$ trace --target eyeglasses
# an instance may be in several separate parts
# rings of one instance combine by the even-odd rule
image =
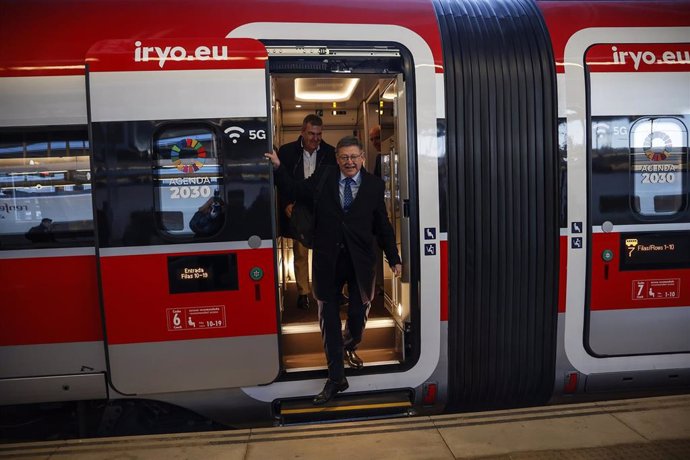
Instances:
[[[359,154],[355,155],[338,155],[338,159],[341,161],[345,162],[350,161],[354,161],[360,159],[362,156],[362,154]]]

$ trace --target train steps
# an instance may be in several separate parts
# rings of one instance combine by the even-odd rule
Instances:
[[[315,406],[312,402],[312,397],[278,400],[274,402],[273,407],[276,422],[279,426],[336,421],[344,421],[360,419],[369,419],[381,417],[404,417],[413,415],[413,409],[412,402],[413,394],[411,390],[399,390],[386,392],[359,394],[355,393],[351,394],[347,393],[337,395],[330,401],[323,405]]]
[[[325,369],[326,364],[321,335],[318,323],[309,323],[307,324],[294,324],[283,327],[281,338],[281,348],[283,356],[283,366],[288,373],[309,370]],[[376,365],[396,364],[402,361],[401,333],[392,319],[380,319],[372,319],[368,322],[362,343],[358,348],[357,353],[364,361],[366,367]]]

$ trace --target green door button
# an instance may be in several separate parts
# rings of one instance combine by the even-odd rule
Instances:
[[[611,249],[607,249],[602,252],[602,259],[606,262],[610,262],[613,258],[614,256],[613,251],[609,250]]]
[[[262,269],[258,267],[253,267],[250,271],[250,278],[255,281],[260,281],[263,277],[264,273]]]

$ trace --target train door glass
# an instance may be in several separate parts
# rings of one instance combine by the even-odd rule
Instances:
[[[678,96],[690,88],[690,73],[670,71],[664,65],[639,71],[621,61],[617,65],[610,62],[611,45],[596,45],[588,49],[586,56],[590,91],[588,102],[591,115],[590,175],[591,245],[589,276],[589,306],[585,341],[592,354],[602,356],[686,352],[690,350],[690,292],[682,286],[690,284],[690,213],[688,209],[688,128],[690,121],[686,98]],[[639,49],[675,48],[680,45],[640,45]],[[576,244],[579,238],[575,234],[572,244]]]
[[[393,49],[360,50],[354,49],[341,50],[334,46],[294,47],[268,45],[271,76],[274,143],[276,147],[298,140],[304,116],[314,113],[323,119],[323,141],[334,146],[342,137],[355,135],[362,141],[366,151],[365,168],[372,173],[379,169],[377,163],[381,163],[381,175],[386,182],[385,200],[403,260],[409,260],[408,221],[402,214],[404,202],[409,196],[407,170],[407,99],[400,52]],[[381,253],[378,282],[382,284],[372,305],[363,342],[358,350],[368,367],[405,363],[404,331],[409,328],[410,314],[409,279],[395,281]],[[288,373],[309,371],[326,367],[318,323],[316,303],[312,297],[310,310],[298,310],[296,303],[297,294],[291,239],[282,238],[279,268],[283,296],[281,321],[283,365]],[[380,145],[376,146],[369,139],[369,133],[376,125],[381,127]],[[353,89],[348,96],[335,97],[334,92],[351,85]],[[297,95],[298,89],[312,88],[313,95]],[[319,91],[331,93],[320,97],[316,95]],[[279,216],[284,211],[277,208],[276,212]]]
[[[97,244],[101,297],[104,312],[110,384],[122,394],[147,394],[262,384],[271,382],[279,373],[278,341],[270,170],[263,157],[269,138],[266,85],[266,50],[259,41],[235,38],[217,44],[194,40],[177,40],[165,63],[151,55],[171,45],[162,41],[136,42],[133,57],[130,40],[114,40],[97,43],[89,52],[87,61],[88,103],[93,159],[94,206],[98,232]],[[205,59],[184,59],[190,53]]]

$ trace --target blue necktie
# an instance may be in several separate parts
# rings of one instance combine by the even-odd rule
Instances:
[[[351,178],[344,178],[345,182],[343,200],[343,208],[345,212],[348,212],[352,204],[353,200],[351,185],[355,181]]]

